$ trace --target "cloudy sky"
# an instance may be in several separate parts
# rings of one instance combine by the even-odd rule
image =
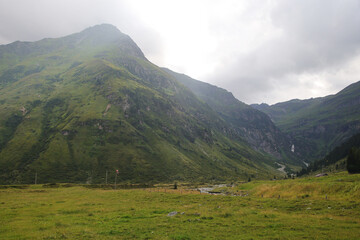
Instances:
[[[146,0],[64,0],[60,1],[50,0],[0,0],[0,44],[7,44],[16,40],[33,41],[48,37],[59,37],[80,31],[87,27],[102,23],[109,23],[115,25],[123,32],[131,36],[143,51],[149,60],[160,66],[164,66],[202,81],[211,83],[231,91],[238,99],[247,103],[258,103],[265,102],[270,104],[295,98],[303,99],[333,94],[350,84],[360,79],[360,0],[303,0],[299,1],[279,0]]]

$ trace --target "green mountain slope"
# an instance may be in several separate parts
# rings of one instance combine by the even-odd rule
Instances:
[[[149,62],[133,41],[114,27],[106,24],[87,29],[79,33],[56,39],[46,39],[36,42],[17,42],[7,45],[0,46],[0,183],[31,183],[36,172],[39,182],[104,182],[105,172],[109,170],[109,178],[114,178],[115,169],[119,169],[118,181],[145,181],[200,180],[245,178],[249,176],[266,177],[276,174],[273,158],[266,154],[253,150],[247,142],[213,110],[201,101],[187,88],[175,80],[171,75]]]
[[[316,161],[310,164],[307,168],[303,168],[300,172],[299,175],[301,175],[308,174],[312,172],[316,172],[321,170],[335,168],[334,170],[345,170],[346,165],[346,161],[345,160],[347,157],[352,148],[356,148],[359,149],[360,147],[360,134],[356,134],[346,141],[341,144],[341,145],[336,147],[331,151],[322,159]]]
[[[272,155],[282,162],[298,165],[298,166],[303,164],[291,150],[292,143],[291,140],[278,129],[267,115],[238,100],[229,92],[224,89],[191,78],[183,74],[176,73],[168,69],[164,69],[198,96],[201,100],[207,104],[225,120],[238,134],[242,136],[250,143],[253,148],[263,151]]]
[[[268,114],[273,120],[276,125],[283,131],[292,137],[295,143],[295,150],[300,153],[303,158],[310,161],[324,157],[332,149],[348,139],[353,135],[360,132],[360,81],[352,84],[336,94],[321,98],[302,100],[293,100],[286,102],[280,103],[270,106],[264,104],[252,106]]]

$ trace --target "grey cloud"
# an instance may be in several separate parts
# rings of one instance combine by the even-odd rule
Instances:
[[[210,77],[210,81],[232,90],[239,99],[248,103],[262,101],[265,96],[265,101],[274,101],[275,97],[266,96],[277,88],[280,84],[291,87],[297,86],[304,91],[308,91],[312,89],[301,85],[300,81],[293,75],[314,74],[318,72],[329,71],[333,68],[339,68],[344,67],[360,53],[360,2],[355,0],[343,1],[320,1],[306,0],[304,1],[278,1],[271,14],[271,21],[275,27],[281,29],[282,33],[279,37],[266,42],[259,47],[247,54],[235,57],[232,62],[228,62],[220,66],[214,76]]]
[[[307,69],[327,67],[347,60],[352,57],[359,51],[360,43],[360,1],[356,0],[342,1],[335,0],[325,1],[313,1],[307,0],[297,4],[293,4],[289,1],[281,1],[279,5],[272,14],[272,18],[275,25],[283,30],[286,35],[286,39],[290,46],[297,48],[285,50],[298,64],[295,70],[299,71],[303,71]]]

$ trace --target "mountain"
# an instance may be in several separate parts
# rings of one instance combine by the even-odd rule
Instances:
[[[315,172],[326,169],[329,170],[345,170],[346,165],[346,161],[343,160],[349,157],[348,156],[352,149],[360,149],[360,133],[353,136],[346,141],[344,142],[340,145],[336,147],[331,151],[322,159],[316,161],[312,163],[306,168],[302,169],[299,174],[300,175],[309,174],[313,172]],[[360,165],[360,163],[357,164]]]
[[[267,115],[240,101],[233,96],[233,94],[221,88],[193,79],[188,76],[174,72],[168,69],[163,69],[176,78],[181,83],[190,89],[199,98],[209,106],[216,112],[240,135],[245,138],[248,143],[255,149],[268,153],[275,157],[280,161],[284,163],[297,165],[298,166],[303,164],[291,150],[292,143],[290,138],[285,135],[278,129]]]
[[[287,134],[293,139],[295,147],[295,151],[299,153],[302,158],[307,161],[313,161],[324,157],[328,152],[348,139],[355,134],[360,132],[360,81],[348,86],[337,94],[319,98],[304,100],[293,100],[275,104],[270,106],[265,104],[257,105],[251,105],[255,108],[269,115],[277,127]]]
[[[140,49],[130,38],[111,25],[103,24],[86,29],[82,32],[55,39],[45,39],[35,42],[17,42],[0,46],[0,183],[32,183],[36,174],[38,183],[51,182],[76,182],[105,183],[105,172],[109,171],[109,179],[115,179],[115,169],[119,170],[118,181],[146,182],[153,181],[191,181],[231,179],[245,179],[249,177],[266,178],[278,174],[274,157],[251,147],[246,137],[216,111],[197,97],[190,89],[177,81],[174,76],[148,61]],[[247,106],[243,106],[245,112],[250,110]]]

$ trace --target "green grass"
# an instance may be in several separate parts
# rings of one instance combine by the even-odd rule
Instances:
[[[360,176],[342,173],[324,178],[308,178],[293,180],[265,181],[240,184],[233,188],[237,191],[248,191],[248,197],[220,195],[216,196],[187,191],[182,188],[175,190],[156,189],[118,190],[90,189],[79,186],[52,188],[44,188],[40,185],[30,186],[23,188],[0,188],[0,239],[360,239],[360,200],[359,196]],[[294,186],[290,191],[293,197],[285,197],[286,188],[290,185]],[[272,192],[261,197],[261,191],[265,188],[270,188]],[[308,196],[301,197],[304,193],[301,186],[308,186]],[[175,210],[179,213],[172,217],[166,215]],[[333,188],[333,182],[339,183],[339,188]],[[324,193],[328,195],[328,199],[323,198]],[[341,192],[342,188],[346,189],[347,193]],[[348,188],[348,184],[352,184],[353,188]],[[284,188],[277,189],[278,185]]]

